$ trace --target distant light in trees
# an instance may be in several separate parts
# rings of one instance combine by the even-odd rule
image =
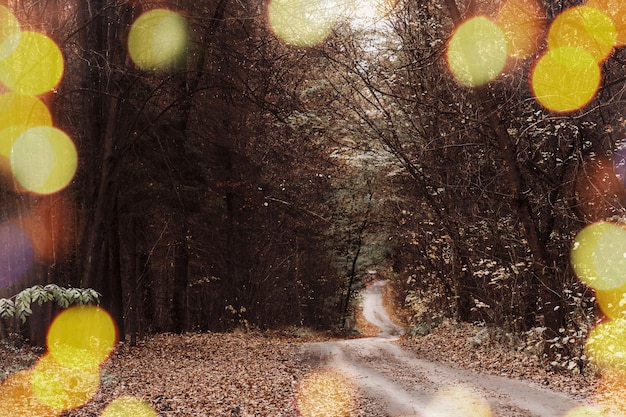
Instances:
[[[48,194],[56,192],[66,187],[75,174],[77,166],[77,152],[71,139],[62,131],[56,128],[47,126],[43,126],[26,129],[13,143],[10,154],[10,164],[13,175],[20,185],[30,192],[42,194]]]
[[[587,339],[585,349],[586,354],[592,362],[603,368],[626,369],[626,319],[614,319],[600,324],[591,330]]]
[[[22,278],[32,264],[33,260],[33,250],[31,241],[18,225],[10,222],[0,223],[0,287],[5,287],[13,284]]]
[[[0,6],[0,59],[3,59],[7,57],[16,49],[20,39],[21,28],[18,20],[9,9],[3,6]]]
[[[597,62],[600,62],[607,58],[612,51],[615,44],[616,36],[616,30],[612,20],[608,15],[593,7],[585,6],[578,6],[567,9],[557,16],[550,28],[548,35],[548,48],[553,49],[561,47],[574,47],[583,49],[592,55]]]
[[[536,98],[540,104],[551,111],[560,112],[569,112],[577,110],[583,107],[593,98],[597,91],[601,80],[601,71],[597,61],[591,54],[582,48],[567,46],[552,49],[545,53],[535,65],[531,75],[531,87]]]
[[[626,285],[626,237],[626,230],[622,226],[607,222],[599,222],[586,227],[576,235],[571,252],[571,261],[574,271],[581,281],[590,287],[599,290],[614,290]]]
[[[466,86],[473,87],[484,85],[497,77],[504,67],[507,57],[507,41],[501,28],[494,22],[486,17],[479,16],[467,20],[458,27],[452,36],[447,49],[447,59],[450,70],[458,82]]]
[[[167,9],[155,9],[142,14],[133,24],[130,30],[128,38],[128,51],[131,58],[140,69],[153,71],[169,69],[183,58],[188,47],[189,39],[189,29],[186,19],[178,13]]]
[[[98,389],[100,380],[100,370],[98,367],[87,369],[80,369],[68,368],[57,363],[50,354],[45,354],[38,361],[32,371],[31,376],[31,382],[33,391],[39,401],[60,413],[61,412],[74,409],[85,404],[91,399]]]
[[[353,395],[353,388],[347,379],[332,371],[323,370],[311,374],[301,381],[297,395],[297,405],[299,413],[302,417],[338,417],[349,415],[354,400]]]
[[[55,88],[62,78],[64,71],[64,62],[62,54],[57,45],[48,37],[40,33],[28,31],[24,31],[17,35],[13,35],[9,40],[19,36],[19,43],[12,53],[0,61],[0,79],[10,90],[27,95],[39,95],[47,92]]]
[[[320,43],[329,35],[340,16],[344,14],[344,7],[333,0],[270,0],[267,11],[267,20],[271,29],[277,37],[286,43],[297,46],[309,47]]]
[[[538,50],[542,40],[542,36],[546,27],[544,22],[546,18],[544,6],[537,0],[506,0],[499,10],[496,19],[496,23],[501,27],[505,34],[507,41],[507,46],[508,55],[515,58],[524,58],[532,55]]]
[[[109,314],[102,308],[90,305],[86,306],[80,305],[66,309],[56,316],[48,331],[47,338],[47,347],[50,354],[57,363],[66,368],[80,370],[88,370],[97,368],[106,360],[113,350],[117,341],[117,333],[115,325]]]
[[[351,23],[356,24],[356,28],[363,27],[367,27],[375,23],[389,14],[395,7],[397,3],[397,0],[348,0],[348,5],[346,8],[345,15]]]
[[[139,398],[130,396],[124,396],[126,397],[121,397],[113,401],[106,407],[100,417],[157,417],[156,411],[145,401]]]
[[[490,417],[493,415],[489,403],[470,389],[462,386],[456,386],[454,387],[447,387],[438,391],[426,408],[425,412],[423,413],[424,417],[455,416]]]
[[[615,46],[626,46],[626,3],[622,0],[588,0],[585,4],[586,6],[595,8],[609,16],[611,18],[616,31]]]
[[[56,411],[39,400],[33,391],[31,382],[32,370],[24,370],[11,375],[0,384],[0,415],[4,417],[46,417],[59,415]]]

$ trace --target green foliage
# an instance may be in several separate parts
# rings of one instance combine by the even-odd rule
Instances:
[[[0,318],[7,319],[14,317],[18,318],[24,323],[27,317],[33,314],[31,304],[36,302],[40,306],[45,302],[55,301],[60,307],[65,308],[73,304],[83,305],[84,304],[99,303],[101,294],[90,288],[68,288],[60,287],[54,284],[48,284],[44,286],[37,285],[27,288],[9,298],[0,298]]]

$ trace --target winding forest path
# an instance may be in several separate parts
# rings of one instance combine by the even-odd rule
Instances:
[[[526,416],[549,417],[561,417],[580,403],[564,394],[552,391],[530,382],[483,374],[451,367],[444,364],[421,359],[409,351],[398,346],[394,341],[403,333],[403,329],[393,323],[383,305],[382,296],[386,281],[377,281],[363,291],[363,316],[380,329],[378,337],[314,343],[307,345],[305,354],[311,359],[342,373],[352,380],[362,391],[368,400],[375,405],[367,416],[400,416],[433,417],[462,416],[485,417],[490,415],[507,417]]]

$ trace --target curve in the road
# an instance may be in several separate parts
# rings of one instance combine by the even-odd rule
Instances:
[[[441,390],[447,387],[462,388],[478,399],[486,399],[494,414],[510,417],[561,417],[580,403],[564,394],[552,391],[533,383],[501,377],[481,374],[422,359],[393,343],[403,332],[402,328],[392,321],[382,303],[385,282],[380,281],[372,284],[362,292],[364,317],[381,330],[378,337],[314,343],[307,345],[304,354],[320,363],[343,373],[354,381],[369,398],[376,402],[382,414],[374,415],[427,417],[438,416],[470,417],[466,412],[461,412],[450,400],[444,406],[449,412],[433,411],[433,400]],[[483,417],[473,413],[471,417]]]

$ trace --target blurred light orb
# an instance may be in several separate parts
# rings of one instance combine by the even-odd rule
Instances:
[[[489,403],[483,398],[479,396],[470,389],[463,386],[456,386],[454,387],[449,387],[439,390],[427,406],[423,415],[426,417],[456,416],[463,417],[492,417],[492,412]]]
[[[626,319],[626,286],[609,290],[596,290],[595,294],[597,303],[600,308],[605,315],[610,318],[613,319],[621,318]]]
[[[57,315],[50,326],[47,336],[47,347],[53,359],[62,366],[70,369],[87,370],[96,368],[102,364],[112,352],[117,341],[117,333],[115,325],[109,314],[100,307],[88,305],[80,305],[67,308]]]
[[[329,36],[335,24],[343,13],[343,7],[333,0],[319,0],[315,1],[303,0],[270,0],[267,11],[267,20],[272,31],[279,39],[288,44],[301,47],[309,47],[319,44]]]
[[[0,384],[0,416],[7,417],[44,417],[57,416],[59,413],[54,409],[41,402],[33,391],[31,378],[32,370],[23,370],[11,375]]]
[[[0,224],[0,287],[6,287],[15,283],[21,279],[32,265],[34,256],[32,244],[29,238],[19,226],[11,222],[5,222]]]
[[[13,92],[0,95],[0,130],[13,126],[25,126],[29,127],[42,126],[52,126],[52,117],[48,108],[41,100],[34,96],[21,94]]]
[[[597,325],[588,335],[585,347],[585,353],[590,360],[601,368],[626,370],[626,319],[616,319]]]
[[[3,59],[7,57],[16,49],[20,39],[21,29],[19,21],[11,11],[6,6],[0,6],[0,59]]]
[[[139,398],[130,396],[126,396],[115,399],[104,409],[100,417],[158,417],[156,411],[145,401]]]
[[[502,29],[506,38],[508,55],[514,58],[525,58],[534,54],[539,48],[542,41],[542,35],[546,28],[544,22],[546,18],[545,10],[542,4],[537,0],[506,0],[500,9],[496,18],[496,22]]]
[[[300,417],[341,417],[349,415],[353,402],[353,388],[347,379],[337,373],[327,370],[323,370],[309,375],[301,381],[297,395],[297,405]]]
[[[58,191],[67,186],[74,176],[77,168],[78,158],[73,141],[62,131],[56,128],[47,126],[26,129],[12,144],[10,155],[11,170],[15,178],[22,187],[31,192],[42,194],[50,194]]]
[[[53,409],[58,410],[59,412],[71,410],[86,404],[94,395],[99,388],[100,378],[100,371],[98,367],[90,369],[72,369],[62,366],[55,361],[49,354],[45,354],[39,359],[31,373],[31,381],[33,390],[39,401]]]
[[[570,410],[566,413],[564,417],[606,417],[601,411],[594,407],[586,405],[581,405],[583,406],[578,406]]]
[[[166,70],[182,60],[189,44],[189,29],[186,19],[178,13],[167,9],[155,9],[144,13],[133,23],[128,36],[128,53],[138,68],[151,71]]]
[[[596,8],[610,17],[614,25],[616,32],[615,46],[626,46],[626,3],[622,0],[588,0],[585,4],[586,6]]]
[[[568,46],[552,49],[543,55],[536,64],[531,75],[531,86],[534,96],[542,106],[551,111],[563,113],[575,111],[581,109],[591,101],[597,92],[601,79],[601,70],[595,58],[588,52],[580,48]]]
[[[37,32],[25,31],[18,35],[12,35],[11,39],[19,35],[19,42],[15,50],[8,56],[0,61],[0,79],[10,90],[26,95],[38,95],[48,92],[57,86],[64,74],[64,62],[62,54],[55,42],[45,35]]]
[[[597,290],[614,290],[626,285],[626,229],[622,226],[607,222],[599,222],[588,226],[579,232],[574,241],[571,252],[571,263],[576,274],[582,282],[588,286]]]
[[[462,23],[455,31],[448,45],[447,52],[447,60],[449,68],[458,82],[469,87],[477,87],[485,84],[496,78],[503,70],[507,57],[507,42],[504,32],[496,23],[484,16],[477,16]]]
[[[590,53],[597,62],[600,62],[607,58],[612,51],[614,47],[616,39],[616,30],[612,20],[609,16],[598,9],[584,5],[572,7],[559,14],[553,22],[548,33],[548,47],[551,49],[568,46],[580,48],[585,50]]]

